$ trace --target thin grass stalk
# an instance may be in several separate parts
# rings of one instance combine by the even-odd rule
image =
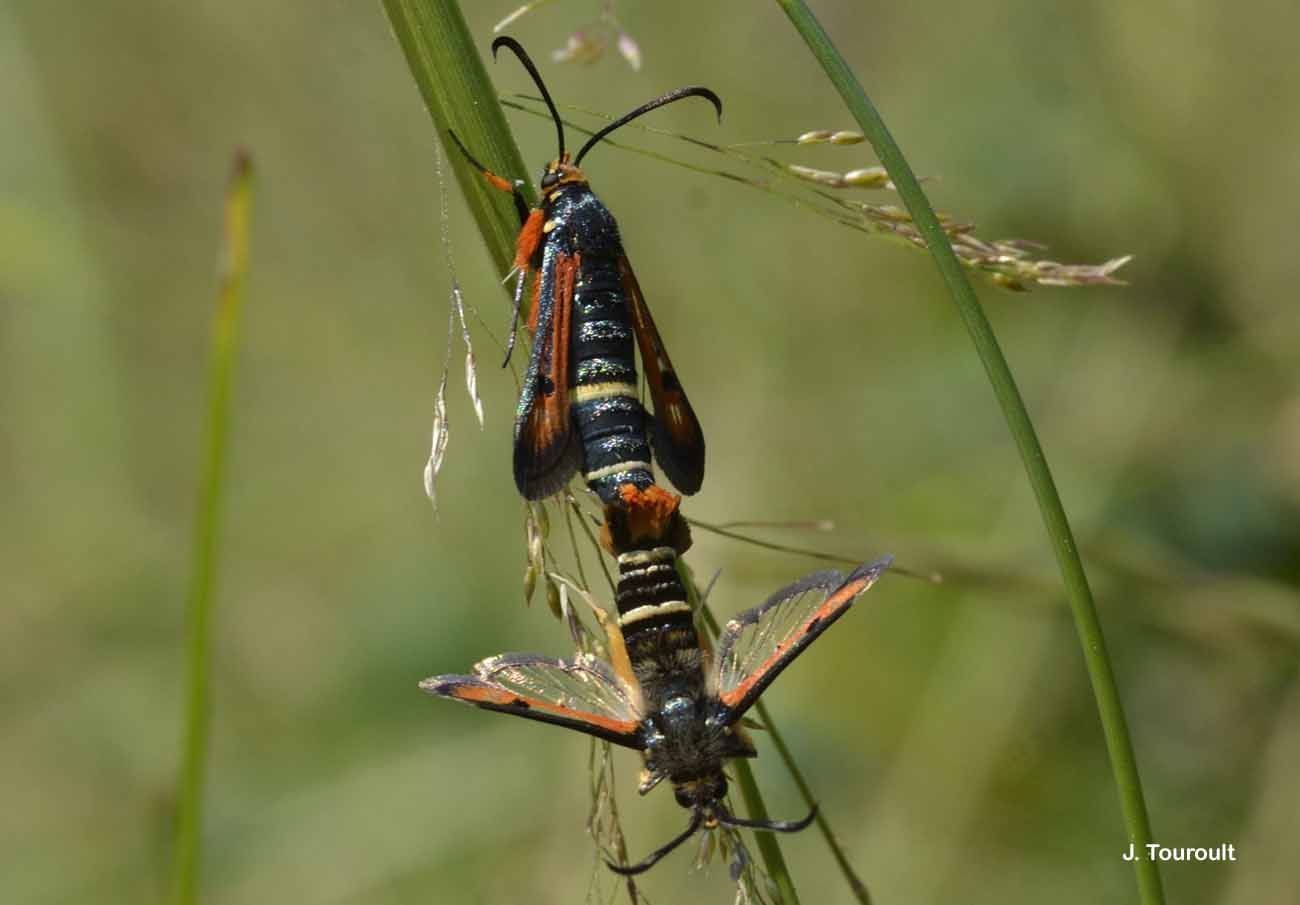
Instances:
[[[1061,572],[1096,701],[1130,842],[1142,853],[1152,838],[1134,750],[1094,601],[1073,535],[1046,459],[1016,383],[985,314],[911,168],[859,82],[803,0],[776,0],[822,67],[875,150],[922,235],[967,328],[1019,450]],[[1141,900],[1146,905],[1162,905],[1164,899],[1158,865],[1153,861],[1140,857],[1133,861]]]
[[[483,163],[509,179],[520,178],[527,172],[500,105],[456,0],[383,0],[384,8],[441,139],[451,128]],[[454,148],[447,155],[486,245],[502,277],[510,270],[518,227],[517,216],[507,195],[490,189]],[[767,873],[774,879],[786,905],[799,905],[778,841],[769,834],[758,834],[760,851]],[[760,792],[747,766],[741,762],[738,776],[750,815],[760,819],[766,812]],[[534,199],[530,185],[524,191]]]
[[[178,815],[175,840],[173,901],[179,905],[189,905],[197,901],[201,846],[204,777],[206,770],[210,714],[208,697],[211,623],[220,502],[222,494],[229,403],[248,258],[251,164],[247,154],[237,153],[226,199],[220,284],[211,327],[208,402],[205,429],[204,454],[193,533],[193,566],[188,600],[187,687],[182,762],[178,783]]]
[[[782,905],[799,905],[799,899],[790,873],[775,833],[758,831],[754,835],[766,872],[773,882]],[[750,820],[768,821],[770,817],[760,793],[751,768],[746,760],[739,758],[734,761],[732,765]]]
[[[818,807],[815,823],[855,898],[862,905],[871,905],[871,897],[865,884],[857,874],[839,840],[833,831],[823,809]],[[764,703],[761,699],[755,704],[755,709],[767,733],[805,802],[809,807],[818,806],[811,789]]]

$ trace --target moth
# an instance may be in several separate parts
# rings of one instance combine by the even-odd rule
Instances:
[[[583,158],[604,136],[648,112],[691,96],[707,99],[721,117],[721,101],[709,88],[683,87],[647,102],[595,132],[573,157],[566,150],[564,125],[537,69],[519,42],[503,35],[492,42],[493,55],[502,47],[510,48],[532,77],[556,124],[559,153],[541,172],[539,206],[530,209],[521,191],[522,182],[511,182],[480,164],[453,133],[448,133],[464,155],[494,188],[512,193],[521,224],[512,272],[518,274],[506,361],[511,355],[526,284],[533,279],[529,326],[534,339],[518,405],[514,430],[513,473],[518,490],[526,499],[539,499],[559,491],[577,470],[606,504],[615,501],[620,487],[629,483],[642,490],[653,483],[652,454],[677,490],[690,495],[702,486],[704,462],[704,434],[673,366],[629,262],[614,217],[593,192],[580,165]],[[633,341],[641,356],[654,414],[647,413],[640,400]]]
[[[625,876],[646,871],[700,829],[722,825],[780,832],[800,831],[812,821],[816,811],[797,821],[760,821],[737,818],[726,807],[727,782],[723,766],[729,758],[757,756],[755,749],[740,721],[774,679],[876,582],[892,561],[887,557],[844,574],[837,571],[815,572],[779,590],[761,604],[728,621],[712,652],[702,645],[688,605],[674,598],[680,587],[654,592],[674,583],[655,567],[670,560],[671,548],[620,567],[618,625],[608,624],[610,662],[585,653],[559,660],[533,654],[507,653],[476,663],[472,675],[441,675],[425,680],[419,687],[433,695],[572,729],[643,753],[644,766],[638,790],[643,795],[665,780],[672,785],[676,801],[691,814],[685,830],[635,865],[608,865]]]

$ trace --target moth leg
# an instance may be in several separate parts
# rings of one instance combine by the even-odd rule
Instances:
[[[494,173],[471,155],[454,131],[448,130],[448,134],[470,164],[478,170],[492,187],[511,194],[522,226],[528,218],[530,209],[522,193],[523,180],[517,180],[511,181]]]

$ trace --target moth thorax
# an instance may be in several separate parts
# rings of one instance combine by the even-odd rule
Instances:
[[[697,711],[695,703],[692,697],[686,694],[676,694],[665,701],[661,711],[663,720],[671,726],[685,728],[695,721]]]

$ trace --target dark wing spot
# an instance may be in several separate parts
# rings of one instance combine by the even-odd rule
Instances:
[[[555,382],[550,378],[542,374],[540,382],[540,388],[543,395],[548,397],[554,394],[556,390]]]
[[[662,372],[662,383],[666,390],[673,391],[681,391],[681,385],[676,376],[674,371],[668,370]]]
[[[525,700],[521,698],[517,698],[512,701],[511,702],[510,706],[525,710],[531,709],[530,704]]]

